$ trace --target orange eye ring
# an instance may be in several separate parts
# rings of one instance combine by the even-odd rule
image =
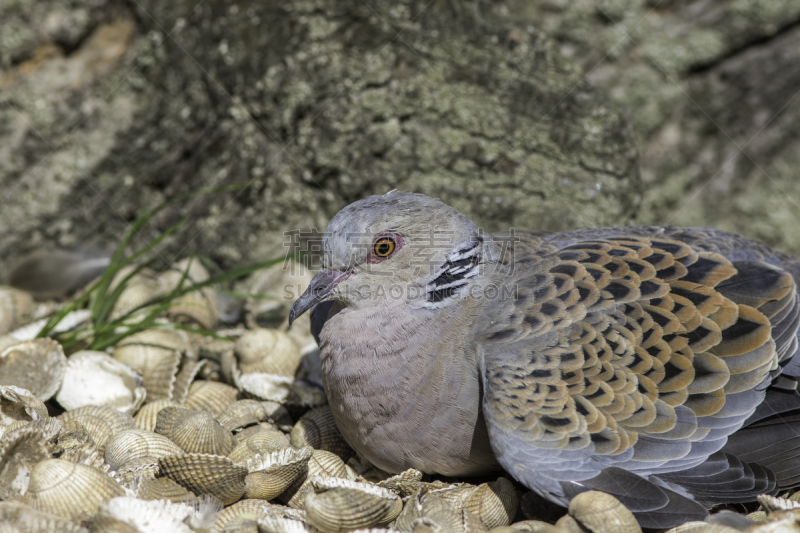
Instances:
[[[382,237],[375,242],[373,246],[373,252],[377,257],[384,258],[388,257],[394,252],[396,248],[396,244],[393,238],[387,237]]]

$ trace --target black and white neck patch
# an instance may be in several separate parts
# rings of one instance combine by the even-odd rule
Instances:
[[[464,248],[459,249],[448,255],[447,259],[437,272],[434,278],[426,286],[426,307],[439,307],[439,304],[453,297],[459,290],[467,285],[468,279],[478,274],[481,258],[482,240],[478,239]]]

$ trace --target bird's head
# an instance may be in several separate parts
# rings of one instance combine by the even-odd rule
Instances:
[[[469,218],[438,200],[418,194],[393,191],[384,195],[370,197],[345,207],[329,223],[323,239],[322,268],[314,277],[306,291],[300,296],[291,309],[290,322],[321,301],[336,299],[346,306],[361,308],[383,304],[389,299],[403,301],[417,307],[437,308],[442,306],[464,294],[472,278],[476,277],[492,248],[487,238]]]

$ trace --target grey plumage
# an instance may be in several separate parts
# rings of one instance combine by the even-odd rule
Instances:
[[[340,212],[330,223],[323,242],[322,269],[293,307],[291,319],[322,301],[311,324],[320,343],[325,386],[336,422],[349,443],[380,468],[395,472],[412,467],[431,473],[469,476],[502,467],[522,483],[547,498],[565,506],[575,494],[592,488],[612,493],[633,511],[644,527],[666,527],[705,516],[708,505],[752,500],[758,495],[800,483],[800,437],[788,429],[766,454],[757,451],[775,427],[800,428],[800,397],[795,390],[800,362],[794,360],[800,312],[794,275],[800,275],[798,260],[724,231],[653,226],[485,236],[470,219],[435,199],[396,191],[356,202]]]

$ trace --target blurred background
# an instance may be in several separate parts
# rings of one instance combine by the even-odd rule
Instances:
[[[140,212],[188,193],[162,211],[141,236],[152,239],[187,215],[190,221],[164,241],[170,255],[202,254],[223,270],[285,254],[286,231],[324,226],[341,207],[365,196],[398,188],[438,197],[473,217],[485,229],[563,229],[605,225],[656,224],[715,226],[800,254],[800,96],[800,3],[795,0],[409,0],[263,1],[241,0],[0,0],[0,273],[5,274],[21,256],[40,248],[112,250]],[[237,185],[227,191],[192,195],[204,188]]]

